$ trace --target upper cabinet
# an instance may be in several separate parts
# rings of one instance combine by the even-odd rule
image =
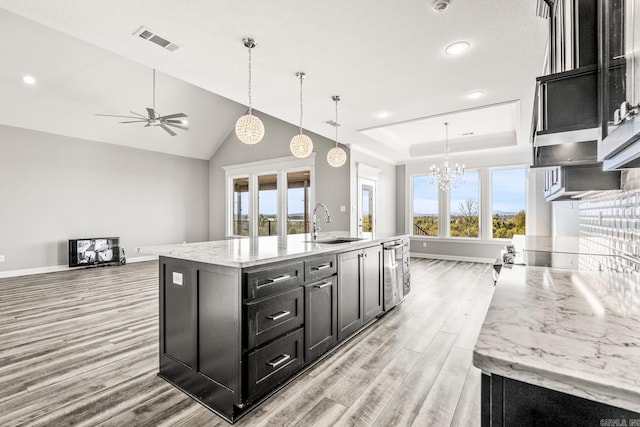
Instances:
[[[546,166],[592,164],[597,162],[596,146],[599,135],[600,116],[598,93],[599,82],[598,63],[598,14],[597,3],[592,0],[544,0],[549,20],[549,44],[547,62],[545,68],[549,73],[536,79],[536,107],[534,111],[534,127],[532,135],[534,150],[533,166],[542,167]],[[572,149],[560,148],[560,144],[573,143]],[[574,143],[587,142],[584,147]]]
[[[598,160],[603,162],[604,170],[624,169],[640,167],[640,15],[640,0],[600,0],[601,66],[601,94],[602,98],[601,111],[601,136],[598,145]]]

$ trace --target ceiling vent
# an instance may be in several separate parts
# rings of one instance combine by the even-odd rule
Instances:
[[[340,124],[332,120],[327,120],[329,121],[325,121],[325,123],[334,127],[342,126]]]
[[[145,27],[141,27],[133,34],[141,38],[149,41],[163,48],[172,52],[178,50],[180,46],[153,32]]]

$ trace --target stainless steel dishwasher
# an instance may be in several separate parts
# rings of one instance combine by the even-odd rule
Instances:
[[[384,285],[384,299],[383,310],[388,311],[404,300],[405,267],[403,261],[403,256],[408,257],[408,247],[409,243],[408,239],[401,239],[384,243],[383,246],[384,271],[383,275]]]

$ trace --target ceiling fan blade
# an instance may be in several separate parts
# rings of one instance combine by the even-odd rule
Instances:
[[[131,113],[136,115],[142,118],[146,119],[147,117],[139,113],[133,112],[135,111],[130,111]]]
[[[183,113],[175,113],[177,114],[173,114],[159,117],[158,118],[163,120],[175,118],[185,118],[189,117],[185,114]]]
[[[177,134],[170,129],[168,127],[161,123],[159,126],[167,132],[172,136],[176,136]]]
[[[149,115],[149,118],[153,119],[157,118],[156,116],[156,112],[151,108],[146,108],[147,111]]]
[[[146,118],[145,120],[141,120],[127,121],[123,121],[117,123],[142,123],[147,122]]]
[[[163,122],[163,124],[174,127],[184,130],[189,130],[189,128],[183,125],[179,125],[177,124],[171,123],[167,121],[168,122]]]
[[[114,117],[125,118],[138,119],[138,117],[129,116],[119,115],[101,114],[96,114],[94,115],[99,116]]]

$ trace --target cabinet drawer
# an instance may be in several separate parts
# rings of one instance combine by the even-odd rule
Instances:
[[[303,280],[303,264],[301,260],[300,262],[291,263],[252,268],[244,272],[245,298],[249,300],[264,297],[285,291],[295,287],[301,284]]]
[[[303,311],[304,303],[304,288],[298,287],[289,291],[245,304],[246,309],[247,339],[247,348],[250,349],[265,343],[270,340],[295,329],[303,324],[304,320],[304,315]]]
[[[276,340],[271,343],[248,354],[247,361],[248,399],[253,400],[263,395],[273,389],[279,384],[285,381],[303,367],[303,345],[304,335],[303,328],[299,329]]]
[[[336,272],[337,258],[334,254],[329,256],[317,257],[304,261],[304,281],[308,282],[333,276]]]

